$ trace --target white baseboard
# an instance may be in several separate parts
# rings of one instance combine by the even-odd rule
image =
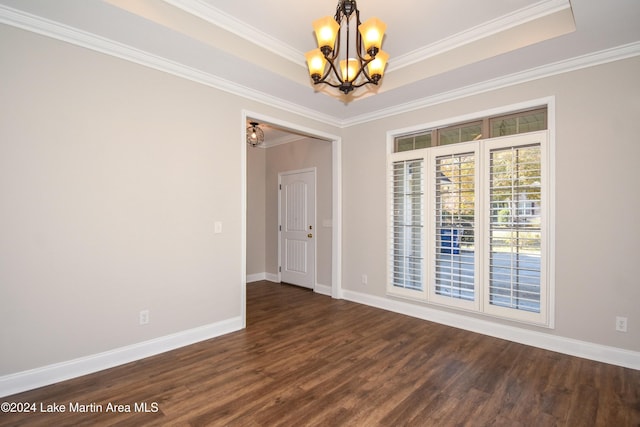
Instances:
[[[260,273],[248,275],[246,280],[248,284],[264,280],[276,283],[280,283],[280,280],[277,274],[273,274],[264,272]],[[324,295],[331,296],[332,294],[332,290],[331,286],[316,283],[314,288],[314,292]]]
[[[343,289],[343,298],[347,300],[398,313],[490,336],[565,354],[633,369],[640,370],[640,352],[633,351],[587,342],[501,324],[426,307]]]
[[[347,300],[434,322],[561,353],[638,370],[640,370],[640,353],[628,350],[566,338],[478,319],[394,300],[374,296],[343,289],[343,297]],[[235,317],[227,320],[93,355],[0,377],[0,398],[121,365],[242,329],[241,317]],[[317,284],[315,292],[331,296],[331,287]]]
[[[0,377],[0,397],[3,397],[70,379],[89,374],[182,347],[229,333],[242,329],[242,320],[239,316],[230,319],[143,342],[72,360]]]
[[[260,273],[248,275],[246,277],[246,283],[250,283],[266,280],[266,273],[262,272],[264,273]]]
[[[324,285],[317,283],[316,284],[314,288],[314,292],[324,295],[328,296],[332,296],[332,290],[331,286]]]
[[[280,278],[278,274],[265,273],[265,280],[276,283],[280,283],[281,282]]]
[[[259,273],[248,275],[247,275],[246,279],[246,283],[252,283],[260,281],[264,281],[264,280],[276,283],[277,283],[281,282],[277,274],[273,274],[264,272],[260,273]]]

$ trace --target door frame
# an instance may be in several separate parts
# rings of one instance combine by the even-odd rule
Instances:
[[[343,299],[343,292],[341,284],[342,274],[342,146],[342,138],[336,135],[253,111],[242,109],[238,125],[240,137],[238,143],[241,162],[240,174],[241,190],[241,243],[241,262],[240,275],[241,297],[241,320],[242,328],[246,328],[246,243],[247,233],[246,229],[247,211],[247,183],[246,122],[248,117],[258,121],[268,123],[316,138],[331,142],[332,146],[332,272],[331,297],[338,299]],[[325,121],[328,125],[339,128],[339,124],[330,123]],[[318,120],[310,117],[309,120]]]
[[[311,241],[314,247],[313,268],[313,289],[315,293],[317,282],[317,238],[318,234],[317,225],[317,167],[312,167],[310,168],[279,172],[278,175],[278,184],[279,188],[278,193],[278,221],[279,227],[282,227],[282,208],[281,204],[282,200],[282,177],[285,175],[294,175],[304,173],[313,172],[314,186],[314,216],[313,233],[317,236]],[[280,283],[282,280],[282,273],[281,269],[282,263],[282,229],[280,228],[278,235],[278,260],[279,270],[277,276]]]

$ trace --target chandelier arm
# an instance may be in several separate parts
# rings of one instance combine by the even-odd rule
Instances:
[[[362,37],[359,30],[361,24],[360,17],[360,11],[356,8],[355,12],[356,14],[356,49],[358,57],[362,58],[361,53],[363,49]]]
[[[353,88],[361,87],[369,83],[377,84],[377,80],[372,79],[369,75],[366,69],[367,65],[375,58],[375,54],[369,58],[364,57],[364,46],[362,40],[362,36],[359,31],[356,31],[356,39],[355,46],[359,64],[359,69],[355,76],[351,80]],[[360,11],[356,7],[354,11],[356,16],[356,28],[359,28],[361,24],[360,15]],[[367,80],[357,84],[354,84],[361,74]],[[347,50],[349,49],[348,36],[347,37]],[[347,20],[347,33],[349,30],[349,24]],[[347,52],[347,61],[349,56]]]
[[[358,84],[354,84],[352,85],[354,89],[357,88],[359,88],[368,84],[378,85],[378,80],[373,79],[371,80],[367,80],[362,82]]]
[[[339,57],[341,45],[340,40],[341,33],[342,27],[341,29],[340,21],[337,21],[339,25],[335,42],[334,43],[333,51],[329,53],[331,53],[331,58],[329,58],[326,54],[324,58],[332,64]]]
[[[375,59],[379,49],[374,46],[368,51],[364,50],[363,37],[359,30],[361,25],[360,14],[355,0],[339,0],[334,18],[338,25],[337,34],[334,43],[333,49],[327,46],[320,49],[329,66],[322,76],[317,74],[313,75],[314,85],[323,83],[333,88],[337,88],[346,95],[353,90],[368,84],[378,85],[382,74],[376,73],[372,77],[367,69],[368,65]],[[356,60],[359,68],[353,77],[349,74],[350,46],[350,22],[354,11],[355,13],[356,29],[355,40]],[[336,64],[339,60],[342,41],[341,35],[343,28],[343,19],[346,29],[346,57],[345,76],[343,76]]]
[[[339,84],[333,83],[330,81],[324,81],[318,80],[320,81],[314,82],[314,85],[319,84],[325,84],[334,88],[340,88],[342,84]]]
[[[367,65],[375,59],[375,57],[371,57],[367,59],[360,57],[361,61],[361,67],[360,71],[365,77],[368,81],[372,82],[375,79],[372,79],[367,70]]]
[[[322,78],[318,81],[328,83],[326,80],[330,75],[333,70],[333,74],[338,81],[339,81],[341,85],[343,83],[339,73],[334,63],[336,57],[330,58],[326,56],[325,57],[329,65],[329,67]],[[334,86],[335,87],[339,87],[339,83],[338,85]]]
[[[345,76],[342,76],[343,83],[354,81],[355,77],[350,79],[349,73],[350,67],[349,68],[350,54],[350,45],[349,41],[350,29],[350,16],[348,16],[346,20],[346,54],[345,59],[347,64],[345,68]]]

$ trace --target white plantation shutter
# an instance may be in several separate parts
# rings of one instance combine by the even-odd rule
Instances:
[[[541,301],[541,251],[542,247],[541,212],[541,146],[538,144],[530,146],[514,146],[490,150],[489,191],[490,202],[489,249],[489,304],[539,313]]]
[[[550,301],[551,287],[550,283],[549,228],[550,199],[547,132],[543,131],[488,140],[484,149],[484,179],[486,183],[483,212],[488,218],[484,223],[484,312],[494,315],[537,324],[552,325]]]
[[[434,264],[432,292],[436,297],[472,301],[476,301],[476,255],[475,250],[476,228],[475,220],[476,202],[475,192],[476,182],[476,152],[456,153],[438,155],[444,151],[451,151],[450,147],[434,149],[435,156],[430,174],[435,185],[435,189],[431,204],[433,210],[431,220],[434,232],[431,238]]]
[[[393,162],[391,169],[391,180],[392,196],[390,238],[391,243],[390,266],[391,285],[396,289],[423,290],[424,255],[423,251],[424,231],[424,186],[423,182],[424,166],[424,159],[411,159]]]
[[[479,175],[478,163],[480,155],[478,142],[468,142],[428,149],[428,181],[427,202],[429,230],[428,234],[427,253],[428,300],[440,304],[476,311],[480,310],[479,279],[480,275],[478,249],[479,236],[478,231],[480,225],[478,212],[480,207],[477,195]]]
[[[538,325],[553,326],[553,289],[552,232],[552,205],[548,132],[539,131],[393,153],[389,156],[389,278],[387,290],[389,294]]]

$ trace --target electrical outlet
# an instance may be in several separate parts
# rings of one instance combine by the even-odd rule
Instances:
[[[139,312],[139,324],[141,325],[145,325],[149,323],[149,310],[143,310]]]
[[[368,278],[366,274],[363,274],[361,280],[362,285],[367,285],[368,281]]]
[[[623,332],[627,332],[627,318],[625,317],[617,316],[616,319],[616,331]]]

